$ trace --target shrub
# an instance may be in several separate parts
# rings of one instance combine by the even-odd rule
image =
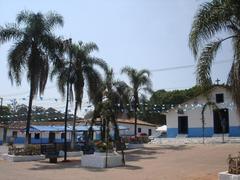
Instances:
[[[96,151],[101,152],[106,152],[107,148],[109,152],[110,151],[113,151],[113,146],[112,142],[109,142],[107,147],[107,143],[106,143],[102,141],[95,141],[95,145]]]
[[[8,154],[13,155],[39,155],[41,154],[41,150],[40,145],[35,145],[29,144],[31,145],[27,145],[27,146],[22,148],[18,148],[15,146],[14,145],[10,146],[9,145]]]

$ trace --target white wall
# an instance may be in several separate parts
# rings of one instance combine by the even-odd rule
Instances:
[[[120,135],[134,135],[134,124],[120,123],[118,123],[119,126],[123,126],[127,128],[128,128],[128,130],[122,131],[120,131]],[[137,125],[137,134],[141,134],[139,133],[138,132],[138,128],[141,128],[141,133],[146,133],[148,136],[148,129],[151,129],[152,133],[152,135],[156,134],[156,127],[149,126],[143,125]]]
[[[169,111],[166,115],[167,125],[168,129],[171,128],[178,128],[178,116],[188,116],[188,127],[191,128],[201,128],[202,126],[202,105],[206,103],[207,101],[206,97],[202,96],[198,96],[181,105],[180,109],[185,109],[184,114],[178,114],[177,111],[178,108]],[[222,109],[223,108],[227,108],[229,112],[229,127],[233,127],[240,126],[240,117],[238,113],[237,114],[237,109],[235,105],[233,105],[233,101],[231,95],[231,93],[224,88],[223,87],[219,87],[214,89],[213,90],[210,94],[210,101],[216,103],[216,94],[223,93],[224,95],[224,103],[217,103],[218,108]],[[205,118],[205,126],[206,128],[215,126],[212,124],[214,123],[213,116],[213,110],[208,107],[207,107],[204,114]]]

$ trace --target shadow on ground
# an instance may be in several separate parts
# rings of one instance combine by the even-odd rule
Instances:
[[[55,164],[51,164],[46,161],[41,161],[36,164],[32,165],[35,166],[29,169],[32,170],[40,171],[44,170],[57,170],[73,168],[79,168],[92,172],[104,172],[111,169],[112,168],[102,168],[104,169],[98,168],[89,168],[81,167],[81,165],[80,160],[73,160],[71,161],[66,163],[64,162],[59,162]],[[126,164],[125,166],[119,167],[114,167],[116,168],[121,169],[134,170],[138,170],[143,168],[139,166],[130,165]]]
[[[188,150],[193,148],[193,146],[187,145],[160,145],[157,147],[146,147],[143,149],[152,150],[170,150],[179,151]]]
[[[180,151],[191,149],[193,148],[193,146],[185,145],[163,145],[165,146],[151,147],[145,147],[140,149],[136,149],[130,150],[125,153],[126,155],[126,161],[136,161],[144,159],[152,159],[157,158],[157,155],[166,153],[163,151],[167,150]]]
[[[150,159],[154,159],[157,158],[159,154],[164,154],[166,149],[167,150],[180,151],[187,150],[193,148],[193,146],[185,145],[163,145],[165,146],[145,147],[140,149],[136,149],[128,150],[125,152],[126,162],[126,166],[122,167],[118,167],[116,168],[122,169],[133,170],[137,170],[142,169],[142,167],[133,165],[129,165],[128,162],[135,161]],[[88,171],[95,172],[103,172],[111,168],[104,169],[96,168],[87,168],[81,167],[81,161],[79,160],[72,160],[69,162],[65,162],[59,161],[58,163],[54,164],[48,163],[48,161],[44,160],[45,161],[40,161],[33,165],[33,167],[29,169],[32,170],[37,170],[35,171],[42,170],[51,170],[56,169],[54,170],[60,169],[79,168],[84,169]]]
[[[32,168],[29,169],[32,170],[45,170],[60,169],[77,168],[81,168],[80,160],[72,160],[68,162],[64,162],[60,161],[57,163],[50,163],[47,161],[40,161],[35,164],[34,164]]]

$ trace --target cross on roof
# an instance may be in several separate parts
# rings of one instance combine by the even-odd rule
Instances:
[[[219,79],[218,79],[216,80],[217,84],[218,86],[220,81]]]

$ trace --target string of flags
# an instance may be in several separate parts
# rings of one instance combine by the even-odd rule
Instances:
[[[175,110],[175,112],[178,112],[180,110],[184,112],[198,109],[202,109],[205,104],[198,103],[186,104],[180,104],[176,105],[172,104],[156,104],[140,103],[140,105],[137,109],[138,114],[142,114],[147,111],[149,113],[167,113],[171,110]],[[59,111],[54,112],[56,113],[46,112],[47,111],[43,112],[40,112],[32,113],[32,116],[47,116],[43,118],[40,118],[41,121],[46,120],[60,120],[65,118],[58,115],[62,115],[63,114]],[[22,118],[27,116],[26,112],[21,114],[14,114],[4,115],[0,116],[1,120],[3,117],[3,119]],[[231,112],[235,107],[233,102],[228,102],[230,103],[221,103],[219,104],[225,108],[228,108]],[[90,105],[86,105],[85,111],[93,110],[93,105],[88,104]],[[129,107],[130,111],[133,111],[132,105],[128,104],[127,103],[127,107]],[[126,109],[125,109],[121,108],[123,109],[116,109],[119,110],[122,112],[126,112]],[[120,108],[120,104],[117,104],[114,106]],[[73,115],[69,115],[69,118],[73,118]],[[71,112],[71,110],[68,111]],[[39,120],[38,117],[37,120]]]

